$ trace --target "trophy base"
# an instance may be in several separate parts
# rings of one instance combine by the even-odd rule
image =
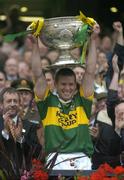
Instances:
[[[63,61],[59,61],[49,66],[46,67],[49,69],[55,69],[59,68],[68,67],[72,68],[78,65],[81,65],[80,62],[72,60],[67,60],[65,61],[64,59]]]

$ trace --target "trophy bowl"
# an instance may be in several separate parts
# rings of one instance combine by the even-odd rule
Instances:
[[[70,50],[75,48],[77,47],[74,41],[74,37],[77,32],[82,27],[83,23],[80,19],[79,21],[75,16],[69,16],[65,17],[60,17],[45,19],[44,25],[42,30],[40,34],[40,38],[43,43],[50,48],[59,49],[60,53],[60,55],[56,62],[52,65],[50,66],[54,68],[56,66],[63,66],[68,65],[72,66],[80,63],[79,60],[76,59],[71,56],[73,55],[70,55]]]

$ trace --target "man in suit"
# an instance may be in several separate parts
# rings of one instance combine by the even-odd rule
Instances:
[[[20,174],[19,170],[22,166],[22,144],[23,140],[22,131],[22,122],[20,117],[19,114],[20,100],[18,92],[13,88],[5,88],[1,93],[1,102],[3,106],[3,111],[2,116],[0,122],[1,148],[1,152],[5,158],[6,156],[9,161],[8,162],[8,165],[11,160],[12,164],[11,167],[12,171],[16,174],[17,178]],[[2,159],[0,161],[0,165],[3,166],[4,166]]]

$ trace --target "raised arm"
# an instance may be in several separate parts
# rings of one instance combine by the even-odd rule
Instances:
[[[119,74],[119,70],[117,62],[118,64],[118,56],[116,54],[113,56],[112,63],[113,71],[114,71],[112,80],[109,87],[110,90],[114,90],[117,91],[118,89],[118,84]]]
[[[96,61],[97,57],[96,48],[96,44],[95,42],[96,38],[98,35],[100,31],[100,28],[98,24],[96,24],[93,28],[93,32],[91,36],[90,41],[89,49],[88,58],[86,62],[86,69],[82,83],[83,90],[84,92],[84,96],[87,97],[92,95],[93,94],[94,84],[95,73],[96,67]]]
[[[113,70],[114,71],[112,79],[109,87],[107,101],[107,109],[108,115],[111,119],[113,123],[114,126],[115,124],[115,106],[117,103],[119,99],[118,98],[118,81],[119,75],[118,60],[118,56],[116,55],[114,55],[112,60],[112,64]]]
[[[29,37],[32,41],[33,45],[32,56],[31,61],[32,65],[32,69],[34,80],[35,85],[34,89],[35,93],[38,97],[39,98],[42,100],[44,99],[47,86],[46,78],[45,77],[42,70],[41,65],[40,58],[40,54],[38,44],[38,39],[35,39],[35,38],[31,36]]]
[[[119,22],[114,22],[113,25],[114,32],[116,37],[115,40],[115,45],[113,54],[117,54],[118,56],[118,64],[120,71],[123,69],[124,59],[124,45],[123,32],[123,28],[121,22],[117,21]],[[109,66],[107,74],[107,87],[109,87],[109,85],[113,76],[112,60],[112,58],[109,62]]]

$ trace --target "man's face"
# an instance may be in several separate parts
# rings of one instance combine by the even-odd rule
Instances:
[[[6,92],[3,97],[3,111],[4,113],[9,111],[10,117],[15,117],[19,111],[19,105],[20,107],[19,100],[19,95],[16,93],[10,93]]]
[[[106,99],[102,99],[98,101],[96,105],[97,107],[96,106],[97,110],[101,110],[106,108]]]
[[[18,67],[17,60],[13,58],[9,58],[11,59],[8,59],[5,66],[5,70],[6,74],[12,76],[16,76],[18,72]]]
[[[24,62],[20,62],[18,66],[18,72],[19,78],[22,78],[27,79],[30,75],[30,70],[28,64],[27,64]]]
[[[76,88],[76,86],[75,77],[73,76],[63,76],[59,77],[58,83],[57,81],[56,83],[56,88],[60,98],[66,101],[70,100],[73,96],[75,92]]]
[[[112,43],[110,38],[107,36],[105,36],[102,40],[102,46],[104,50],[111,50]]]
[[[73,70],[76,76],[76,80],[80,85],[82,82],[82,81],[85,71],[84,69],[80,67],[75,67],[77,68],[73,68],[75,69]]]
[[[99,52],[97,61],[99,65],[103,65],[106,61],[107,62],[106,54],[102,52]]]
[[[22,91],[19,91],[20,96],[21,104],[24,108],[29,107],[30,103],[32,99],[32,93],[30,91],[24,90],[20,90]]]
[[[124,122],[124,103],[122,103],[118,105],[115,107],[115,116],[116,120],[119,120]]]
[[[41,62],[41,67],[44,68],[50,65],[47,59],[42,59]]]

